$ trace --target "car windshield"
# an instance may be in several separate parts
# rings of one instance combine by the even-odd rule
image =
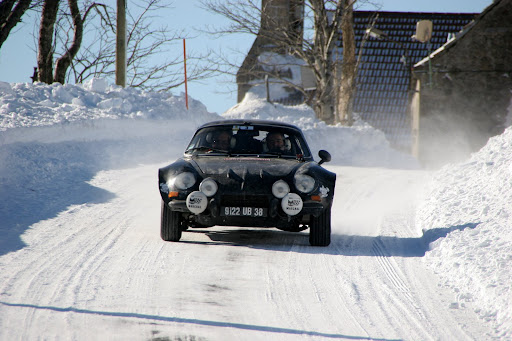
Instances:
[[[190,154],[199,154],[216,155],[221,154],[243,156],[247,155],[252,156],[257,155],[272,156],[287,158],[307,158],[311,157],[310,151],[300,132],[295,129],[282,127],[251,125],[221,125],[223,126],[208,127],[198,130],[184,153]]]

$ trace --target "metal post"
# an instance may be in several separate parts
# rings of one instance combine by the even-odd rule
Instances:
[[[189,109],[188,102],[188,94],[187,75],[186,54],[186,41],[187,40],[183,39],[183,44],[184,62],[184,77],[185,95],[185,101],[187,110]]]
[[[126,0],[117,0],[117,17],[116,48],[116,84],[125,87],[126,85]]]
[[[265,79],[266,93],[266,98],[267,102],[271,102],[270,98],[269,83],[269,79],[268,75],[269,74],[265,75]]]

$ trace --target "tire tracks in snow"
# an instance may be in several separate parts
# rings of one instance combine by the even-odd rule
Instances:
[[[372,247],[372,252],[376,257],[378,262],[384,271],[385,274],[393,285],[407,300],[415,309],[416,312],[421,320],[426,320],[426,318],[420,307],[416,303],[415,299],[413,297],[409,286],[402,278],[404,277],[395,263],[393,263],[391,259],[391,255],[387,252],[387,248],[384,244],[380,238],[374,240]]]
[[[91,184],[118,195],[106,203],[71,207],[54,218],[34,225],[23,236],[27,244],[23,250],[2,256],[1,261],[7,271],[0,273],[0,293],[5,304],[0,306],[1,325],[17,327],[0,331],[0,339],[31,339],[44,338],[81,339],[113,329],[132,339],[149,339],[152,335],[172,339],[177,335],[215,340],[233,339],[266,340],[374,339],[387,340],[470,339],[443,302],[436,295],[436,281],[425,272],[418,254],[401,251],[412,234],[408,219],[379,220],[382,209],[368,214],[368,203],[377,204],[386,199],[389,188],[394,190],[393,171],[345,168],[336,170],[340,176],[335,200],[332,245],[324,249],[308,246],[307,233],[293,234],[275,230],[215,228],[185,232],[181,243],[165,243],[160,240],[158,230],[159,197],[153,178],[157,166],[100,173]],[[381,182],[387,184],[383,194],[373,195]]]
[[[13,257],[20,263],[19,270],[11,276],[2,289],[2,298],[6,297],[5,301],[44,307],[69,307],[78,306],[81,290],[90,279],[89,274],[93,273],[93,268],[107,257],[108,251],[122,231],[110,230],[102,230],[92,227],[85,234],[74,227],[63,224],[62,221],[67,221],[70,215],[80,215],[81,210],[89,210],[84,206],[72,208],[53,219],[41,222],[33,226],[27,237],[33,241],[29,243],[30,253],[18,252]],[[19,330],[31,331],[30,326],[36,324],[36,319],[44,319],[46,314],[43,310],[31,309],[25,309],[25,316],[23,320],[23,326]],[[56,319],[66,319],[65,315],[60,314]],[[64,339],[67,331],[62,331]],[[24,335],[30,339],[33,335]]]
[[[88,307],[90,303],[95,302],[97,294],[109,281],[104,280],[112,271],[108,269],[113,257],[112,251],[139,211],[127,209],[121,198],[114,198],[107,204],[86,204],[70,207],[53,218],[35,224],[23,235],[27,242],[27,248],[4,256],[17,264],[17,270],[9,275],[0,288],[2,302],[38,307],[54,307],[59,309]],[[34,335],[26,334],[31,330],[30,326],[37,324],[49,313],[43,309],[26,309],[18,333],[24,338],[32,339]],[[55,319],[64,321],[70,313],[56,314]],[[67,330],[63,330],[61,337],[66,338],[72,335],[66,335]],[[121,220],[118,212],[125,212]],[[20,320],[16,319],[14,325],[20,325]],[[44,329],[36,332],[44,335]],[[88,225],[87,221],[95,221]],[[107,271],[100,271],[104,267]]]

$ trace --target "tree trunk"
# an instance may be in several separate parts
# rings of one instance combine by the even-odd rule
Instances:
[[[316,92],[313,104],[313,108],[317,118],[329,124],[333,124],[335,120],[334,114],[335,98],[333,90],[334,78],[334,62],[332,57],[332,53],[335,43],[335,39],[337,35],[336,23],[338,10],[334,16],[331,23],[323,0],[310,1],[314,15],[314,25],[315,35],[313,49],[313,64],[316,71]]]
[[[60,0],[46,0],[43,6],[39,33],[38,54],[37,58],[38,66],[38,75],[39,81],[49,84],[53,84],[53,37],[55,24]]]
[[[332,73],[327,72],[325,73],[326,77],[325,78],[317,79],[317,85],[315,97],[313,103],[313,109],[315,112],[317,118],[323,121],[327,124],[334,124],[335,118],[334,108],[333,81]]]
[[[343,59],[341,67],[341,73],[340,86],[338,90],[337,102],[337,114],[336,121],[344,125],[350,126],[353,124],[352,105],[355,92],[356,70],[357,70],[356,63],[355,48],[356,50],[354,29],[353,10],[353,4],[352,0],[347,0],[350,2],[345,8],[342,18],[343,55]]]
[[[78,52],[80,48],[82,40],[83,32],[83,21],[78,7],[77,0],[68,0],[68,2],[73,20],[74,30],[74,35],[72,44],[61,57],[57,60],[55,70],[54,81],[64,84],[67,71],[72,61]]]
[[[30,6],[31,0],[20,0],[13,9],[14,4],[18,1],[15,0],[5,0],[0,3],[0,48],[7,39],[11,31],[21,20],[21,18],[28,8]]]
[[[327,124],[330,125],[334,123],[334,112],[332,103],[328,101],[319,101],[315,101],[313,108],[315,112],[317,118],[323,121]]]

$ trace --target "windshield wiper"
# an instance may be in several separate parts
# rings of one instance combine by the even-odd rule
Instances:
[[[210,147],[203,146],[199,147],[196,147],[186,150],[186,153],[190,153],[195,151],[199,151],[212,152],[225,154],[230,155],[230,154],[228,151],[214,148]]]
[[[291,155],[287,153],[280,152],[276,152],[268,151],[261,154],[259,155],[268,155],[277,156],[279,158],[296,158],[296,156]]]

